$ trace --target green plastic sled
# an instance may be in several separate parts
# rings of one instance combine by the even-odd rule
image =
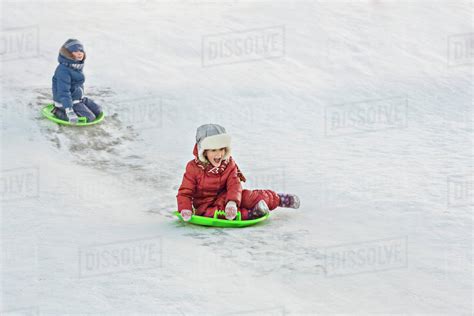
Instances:
[[[214,214],[213,218],[195,215],[192,215],[191,219],[187,222],[193,224],[206,226],[221,227],[232,227],[236,228],[250,226],[266,220],[270,215],[270,213],[260,218],[251,220],[242,220],[240,211],[237,212],[237,216],[234,220],[218,219],[218,215],[225,215],[225,211],[217,210]],[[183,220],[181,214],[177,211],[173,212],[179,219]]]
[[[91,122],[87,122],[87,118],[85,117],[78,117],[78,123],[76,124],[72,124],[68,121],[62,120],[55,116],[52,112],[54,108],[54,104],[47,104],[42,110],[42,114],[48,119],[59,124],[65,125],[78,126],[86,126],[93,125],[99,123],[104,120],[105,116],[106,115],[102,112],[95,120]]]

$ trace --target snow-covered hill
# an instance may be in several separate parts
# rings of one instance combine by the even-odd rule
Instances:
[[[472,170],[472,121],[473,5],[471,1],[176,1],[2,1],[0,50],[1,84],[1,307],[2,315],[389,315],[472,315]],[[303,204],[299,210],[277,209],[266,223],[243,229],[216,229],[182,224],[171,214],[176,206],[175,196],[187,161],[191,160],[195,130],[199,125],[212,122],[224,125],[233,137],[233,155],[247,178],[246,188],[265,188],[299,194]],[[69,37],[81,39],[86,49],[86,94],[104,106],[108,115],[103,124],[88,128],[61,127],[41,117],[40,108],[51,99],[50,86],[59,47]]]

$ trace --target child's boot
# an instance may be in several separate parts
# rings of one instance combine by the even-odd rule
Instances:
[[[280,198],[280,202],[279,207],[288,208],[298,209],[300,206],[300,201],[299,197],[293,194],[281,193],[277,193]]]
[[[64,110],[57,107],[56,107],[52,110],[52,114],[53,114],[58,118],[65,121],[68,121],[68,117],[67,117],[65,112]]]
[[[268,214],[269,212],[269,208],[265,201],[261,199],[253,209],[248,211],[248,220],[256,219],[264,216]]]

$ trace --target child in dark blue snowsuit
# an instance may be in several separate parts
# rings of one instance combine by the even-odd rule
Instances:
[[[84,96],[84,85],[85,77],[83,73],[84,61],[86,56],[82,43],[75,39],[68,39],[65,44],[61,47],[58,58],[59,64],[56,69],[52,81],[52,91],[55,108],[53,113],[59,118],[74,124],[78,122],[78,115],[82,117],[86,117],[88,122],[93,121],[102,111],[100,106],[90,99]]]

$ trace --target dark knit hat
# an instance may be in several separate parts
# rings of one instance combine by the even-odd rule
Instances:
[[[67,49],[70,52],[75,52],[79,51],[84,52],[84,47],[82,43],[79,40],[75,39],[68,39],[63,45],[63,47]]]

